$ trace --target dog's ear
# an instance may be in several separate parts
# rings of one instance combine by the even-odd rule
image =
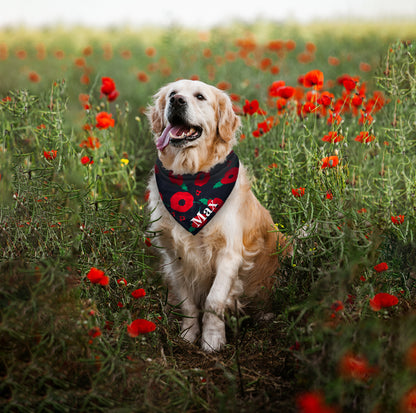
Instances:
[[[235,114],[233,109],[231,100],[228,95],[223,92],[219,92],[218,95],[219,104],[218,109],[218,134],[220,138],[226,142],[228,142],[234,138],[236,130],[240,127],[241,123],[240,118]]]
[[[146,114],[151,126],[152,131],[159,136],[162,133],[165,126],[164,122],[164,113],[166,102],[166,87],[164,87],[157,93],[153,96],[154,102],[153,106],[149,106],[146,111]]]

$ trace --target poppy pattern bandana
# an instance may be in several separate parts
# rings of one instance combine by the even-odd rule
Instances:
[[[238,176],[239,168],[239,159],[235,153],[231,152],[224,162],[213,167],[208,173],[204,172],[200,172],[196,174],[173,175],[172,171],[166,170],[158,157],[155,167],[155,175],[160,195],[163,202],[170,213],[180,225],[188,231],[195,235],[213,218],[225,202],[232,191]]]

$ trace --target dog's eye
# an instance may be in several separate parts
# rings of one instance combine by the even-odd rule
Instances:
[[[199,100],[204,101],[202,100],[206,100],[206,99],[202,94],[199,93],[194,96]]]
[[[172,97],[176,95],[176,91],[172,91],[169,95],[169,97]]]

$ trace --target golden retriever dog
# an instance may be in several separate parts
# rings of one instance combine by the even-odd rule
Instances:
[[[226,310],[240,308],[242,299],[254,297],[271,289],[275,272],[278,265],[277,245],[283,246],[285,241],[282,235],[275,230],[271,216],[252,193],[246,171],[232,149],[236,142],[236,132],[240,125],[239,117],[234,113],[231,101],[227,94],[214,87],[199,81],[180,80],[163,87],[154,97],[154,102],[147,112],[158,151],[158,159],[148,185],[148,206],[151,212],[151,224],[148,230],[156,236],[152,244],[158,247],[161,257],[161,268],[169,289],[170,299],[173,293],[183,313],[181,336],[189,342],[196,342],[200,337],[202,349],[208,352],[217,351],[226,343],[224,316]]]

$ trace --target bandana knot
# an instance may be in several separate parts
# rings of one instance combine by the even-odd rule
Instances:
[[[155,173],[157,184],[161,199],[169,212],[182,227],[195,235],[211,220],[224,204],[234,188],[239,172],[239,159],[235,153],[231,152],[223,163],[216,165],[208,172],[200,172],[193,174],[174,175],[173,172],[164,168],[159,158],[157,158],[155,168]]]

